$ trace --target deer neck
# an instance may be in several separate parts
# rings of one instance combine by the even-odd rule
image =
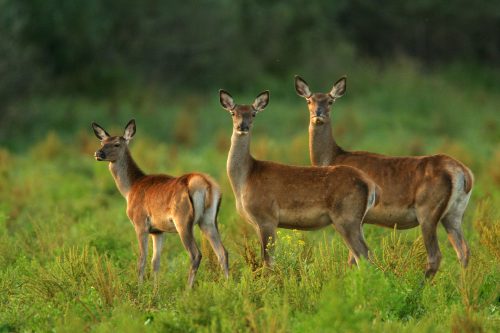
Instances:
[[[245,135],[239,135],[234,130],[231,139],[231,145],[228,156],[227,167],[228,176],[233,190],[238,198],[250,172],[254,160],[250,153],[251,134],[249,133]]]
[[[145,175],[135,162],[132,157],[129,150],[127,149],[123,156],[116,161],[109,163],[109,168],[114,179],[117,187],[121,194],[126,198],[133,184],[139,179]]]
[[[321,125],[314,125],[310,123],[309,128],[309,143],[310,159],[313,166],[324,166],[332,164],[336,157],[343,152],[342,148],[338,146],[333,136],[330,122],[327,122]]]

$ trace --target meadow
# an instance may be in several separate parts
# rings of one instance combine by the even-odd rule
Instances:
[[[169,94],[156,87],[148,87],[109,99],[94,99],[77,96],[35,96],[11,106],[0,136],[0,332],[428,332],[499,332],[500,324],[500,73],[491,70],[450,66],[438,72],[429,72],[407,62],[383,68],[369,65],[354,67],[348,72],[347,94],[333,105],[334,133],[339,144],[349,150],[366,150],[393,155],[448,154],[467,164],[475,174],[475,188],[462,225],[472,253],[468,269],[461,268],[441,226],[438,230],[443,259],[440,270],[432,281],[423,280],[426,257],[419,229],[400,231],[365,225],[365,235],[375,258],[373,264],[363,263],[358,269],[347,266],[347,249],[332,227],[313,232],[280,230],[275,247],[275,266],[270,270],[262,270],[256,232],[237,214],[225,167],[232,125],[229,115],[219,105],[217,89],[230,87],[216,87],[205,94]],[[223,200],[219,216],[219,228],[230,258],[230,279],[225,281],[212,251],[197,229],[196,236],[203,255],[194,290],[185,289],[189,260],[177,234],[167,235],[162,257],[159,290],[154,290],[151,276],[138,288],[135,269],[138,250],[135,234],[125,212],[125,202],[116,188],[106,164],[94,161],[93,152],[100,146],[89,125],[95,120],[113,134],[120,134],[130,117],[137,120],[137,133],[131,144],[132,154],[144,172],[178,175],[194,170],[209,173],[222,185]],[[306,103],[294,93],[292,78],[232,95],[238,103],[249,103],[262,90],[271,89],[270,106],[255,119],[252,147],[254,157],[300,165],[309,165]],[[338,77],[326,83],[305,77],[313,90],[327,91]]]

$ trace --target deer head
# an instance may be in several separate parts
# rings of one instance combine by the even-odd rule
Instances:
[[[259,94],[252,105],[236,105],[231,95],[226,90],[220,90],[219,93],[221,106],[231,114],[233,121],[233,131],[239,135],[245,135],[249,133],[252,127],[253,119],[257,113],[263,111],[268,104],[270,96],[269,91],[265,91]]]
[[[125,128],[123,136],[110,136],[107,131],[95,122],[92,123],[92,127],[96,136],[101,142],[101,148],[94,153],[94,156],[97,161],[105,161],[114,162],[121,158],[127,152],[128,146],[129,141],[132,139],[136,132],[136,127],[135,120],[133,119],[128,122]]]
[[[346,90],[346,77],[344,76],[336,82],[330,92],[326,93],[311,93],[308,85],[305,80],[298,76],[295,76],[295,88],[298,95],[306,99],[310,115],[311,124],[316,125],[322,125],[329,120],[331,107],[337,98],[343,96]]]

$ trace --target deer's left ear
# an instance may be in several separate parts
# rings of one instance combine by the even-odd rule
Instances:
[[[110,136],[101,126],[94,122],[92,122],[92,127],[95,134],[97,138],[101,141],[102,141],[105,139],[110,137]]]
[[[254,109],[258,112],[263,111],[268,104],[269,102],[270,95],[269,91],[266,90],[258,95],[252,105]]]
[[[123,138],[128,142],[132,139],[136,132],[136,124],[134,119],[131,119],[126,126],[124,131]]]
[[[334,85],[332,89],[329,93],[330,97],[334,99],[335,99],[344,95],[346,90],[346,76],[344,76],[338,80]]]

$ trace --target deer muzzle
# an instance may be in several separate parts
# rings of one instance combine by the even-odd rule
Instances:
[[[98,161],[102,161],[106,158],[105,153],[101,150],[99,150],[94,153],[94,158]]]
[[[321,116],[313,116],[311,119],[312,124],[317,125],[321,125],[325,123],[325,117]]]
[[[248,133],[249,131],[249,126],[245,124],[240,124],[242,125],[238,125],[236,129],[238,134],[243,135]]]

